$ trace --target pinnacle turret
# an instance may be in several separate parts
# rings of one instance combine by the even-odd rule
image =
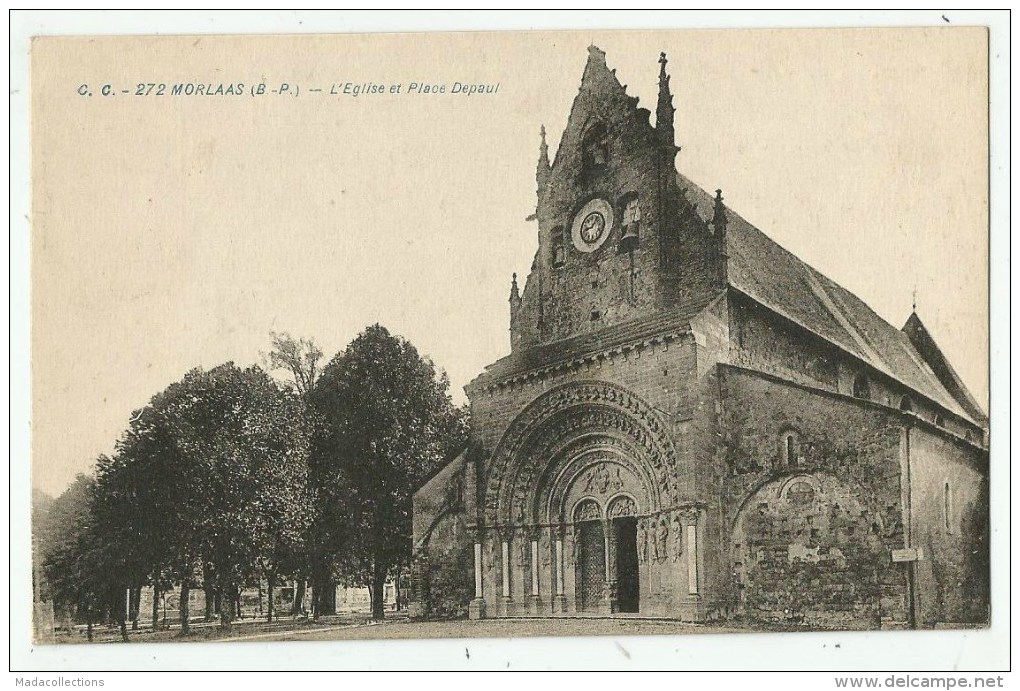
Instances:
[[[678,149],[675,145],[674,118],[675,109],[672,103],[672,96],[669,85],[671,77],[666,73],[667,57],[663,51],[660,55],[659,87],[655,129],[664,145]]]
[[[716,234],[724,237],[728,220],[725,210],[721,189],[717,189],[714,204],[712,223],[713,230]]]
[[[546,131],[543,124],[540,129],[540,151],[536,173],[536,179],[539,195],[543,191],[549,179],[551,172],[551,166],[548,153],[548,146],[546,140]]]

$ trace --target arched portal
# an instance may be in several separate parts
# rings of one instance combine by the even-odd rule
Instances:
[[[490,592],[503,593],[496,610],[504,614],[580,611],[602,612],[640,611],[642,571],[662,570],[655,582],[686,592],[687,576],[665,558],[640,562],[638,553],[651,542],[647,531],[639,531],[639,519],[671,525],[668,514],[682,505],[690,505],[690,491],[676,474],[675,451],[667,429],[651,407],[623,388],[603,382],[578,382],[553,389],[535,400],[511,423],[487,464],[482,517],[488,539],[502,543],[479,553],[498,555],[506,562],[498,569],[489,563]],[[676,553],[680,552],[681,533],[676,529]],[[649,542],[639,546],[639,534]]]

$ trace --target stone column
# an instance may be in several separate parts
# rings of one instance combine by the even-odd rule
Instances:
[[[692,508],[683,511],[681,515],[685,528],[687,560],[688,590],[689,595],[699,595],[699,575],[698,571],[699,551],[697,534],[698,509]]]
[[[537,527],[532,529],[530,536],[530,565],[531,587],[531,596],[529,600],[529,610],[532,615],[539,615],[541,612],[541,606],[539,570],[540,557],[539,552],[539,540],[541,528]]]
[[[565,526],[561,525],[555,529],[554,558],[555,585],[556,591],[555,598],[554,611],[559,612],[566,612],[567,608],[565,589],[564,538]]]
[[[510,542],[512,534],[512,529],[505,527],[499,531],[499,538],[501,542],[502,591],[503,608],[502,615],[509,616],[513,614],[513,601],[511,591],[511,561]]]
[[[474,566],[475,588],[475,598],[483,598],[482,568],[482,546],[480,542],[476,541],[474,543]]]
[[[617,608],[616,604],[615,581],[615,565],[614,561],[615,551],[615,538],[612,533],[612,522],[604,517],[602,521],[604,540],[605,581],[604,594],[598,610],[604,613],[615,613]]]
[[[476,528],[471,531],[473,540],[474,556],[474,577],[475,589],[474,598],[470,601],[468,613],[470,619],[480,619],[485,618],[485,604],[483,588],[483,549],[482,551],[483,532],[480,528]]]

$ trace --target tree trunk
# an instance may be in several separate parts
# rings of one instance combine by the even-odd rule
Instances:
[[[233,622],[236,609],[232,599],[231,588],[226,588],[222,587],[217,593],[217,601],[220,605],[219,610],[220,617],[219,628],[223,630],[230,630]]]
[[[94,639],[93,624],[93,618],[90,612],[87,621],[87,640],[92,643]]]
[[[372,607],[372,618],[376,620],[382,620],[384,617],[384,591],[386,571],[377,558],[373,566],[373,573],[371,593]]]
[[[314,622],[318,622],[320,617],[321,610],[320,601],[320,597],[321,589],[319,580],[315,580],[312,585],[312,594],[311,598],[312,616]]]
[[[210,585],[205,585],[203,589],[205,593],[205,609],[204,622],[210,622],[214,620],[217,609],[215,600],[216,596],[214,588]]]
[[[269,572],[267,580],[267,591],[268,595],[267,612],[267,622],[271,623],[273,621],[274,607],[274,596],[275,576],[275,572]]]
[[[127,624],[131,609],[131,602],[132,588],[128,587],[122,593],[118,593],[117,604],[114,611],[123,642],[128,642],[128,631]]]
[[[394,588],[395,601],[394,606],[395,611],[401,610],[401,590],[400,585],[402,569],[398,564],[395,577]]]
[[[190,595],[190,585],[187,581],[183,581],[181,585],[180,600],[179,599],[181,634],[184,635],[190,633],[190,609],[189,605]]]
[[[142,588],[141,586],[137,586],[131,590],[131,608],[130,616],[132,623],[132,630],[137,632],[139,625],[141,592]]]
[[[298,579],[296,586],[296,591],[291,614],[296,617],[305,613],[304,602],[306,595],[306,581],[303,579]]]
[[[153,587],[152,616],[152,627],[154,632],[159,630],[159,612],[160,590],[155,584]]]

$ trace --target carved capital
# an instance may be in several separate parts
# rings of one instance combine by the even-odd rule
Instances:
[[[678,509],[677,513],[684,525],[697,525],[698,523],[701,512],[700,508],[696,506],[688,506]]]

